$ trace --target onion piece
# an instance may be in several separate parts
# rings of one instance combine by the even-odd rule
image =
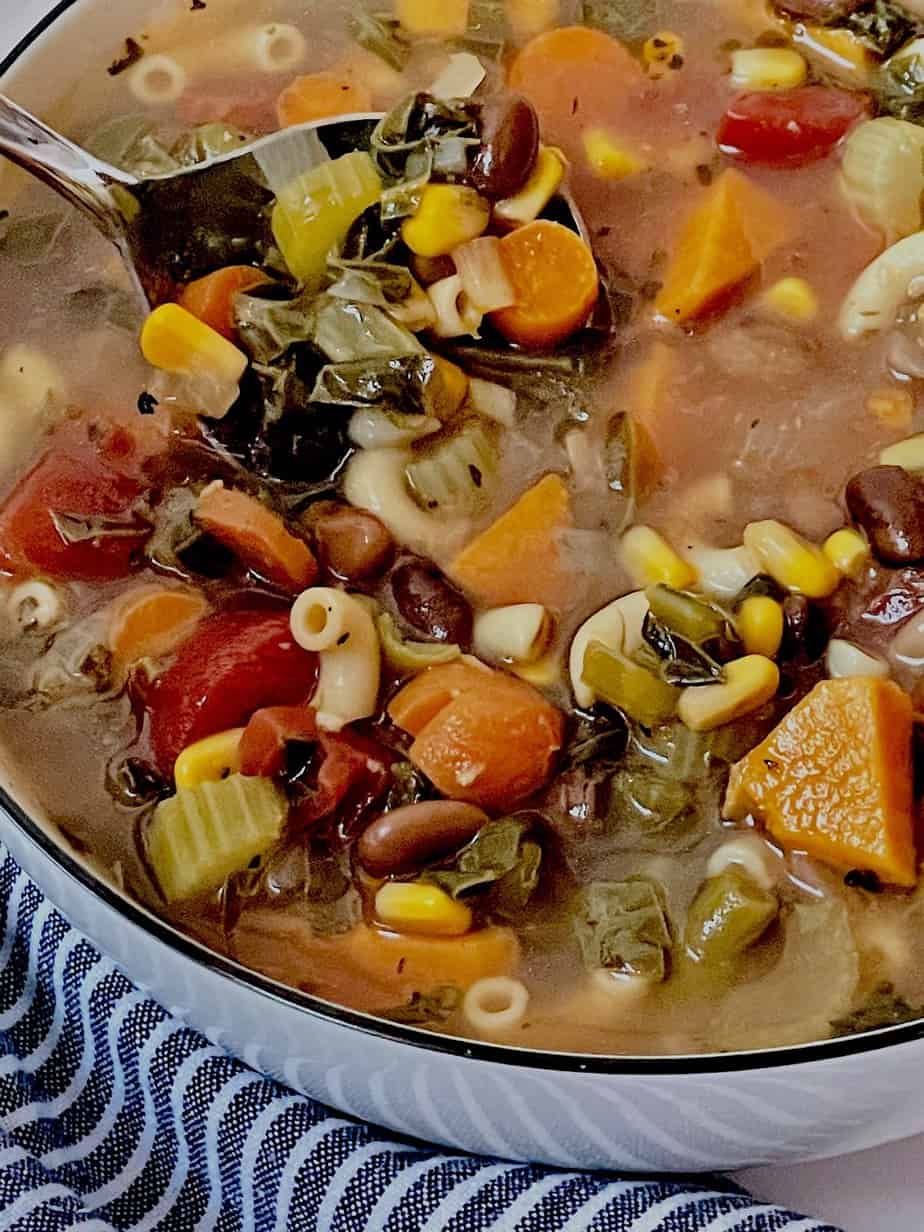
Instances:
[[[431,84],[427,92],[439,99],[457,99],[470,97],[486,78],[486,71],[480,60],[473,54],[466,52],[450,55],[447,65]]]
[[[497,383],[472,376],[469,381],[468,398],[469,406],[476,412],[508,428],[514,427],[516,419],[517,395],[512,389]]]
[[[516,300],[515,293],[502,261],[499,241],[496,237],[484,236],[472,240],[454,250],[452,256],[463,291],[477,310],[486,313],[512,306]]]

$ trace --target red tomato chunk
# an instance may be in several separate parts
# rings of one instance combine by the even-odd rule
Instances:
[[[717,133],[717,143],[722,152],[745,162],[794,166],[805,164],[827,156],[855,123],[869,113],[868,97],[818,85],[811,85],[784,91],[740,93],[731,99]]]

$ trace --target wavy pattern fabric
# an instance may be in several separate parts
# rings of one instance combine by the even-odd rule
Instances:
[[[0,845],[0,1228],[12,1232],[120,1232],[124,1229],[181,1232],[529,1232],[835,1232],[836,1228],[763,1204],[722,1181],[617,1177],[577,1173],[438,1152],[351,1121],[257,1074],[175,1018],[140,991],[53,907]]]

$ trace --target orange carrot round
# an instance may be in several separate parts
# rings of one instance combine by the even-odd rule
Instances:
[[[287,530],[281,518],[253,497],[243,492],[225,488],[219,483],[205,489],[199,498],[195,512],[198,523],[233,552],[249,567],[276,584],[293,593],[313,584],[317,576],[317,564],[309,547]]]
[[[516,305],[491,314],[491,321],[508,340],[528,349],[552,348],[580,328],[590,315],[598,296],[599,276],[592,252],[579,236],[561,224],[545,220],[537,220],[510,233],[500,241],[501,258],[516,295]]]
[[[640,66],[622,43],[601,31],[590,27],[573,26],[554,29],[541,33],[524,46],[513,61],[509,73],[509,86],[514,90],[525,95],[547,119],[554,120],[607,107],[627,93],[631,87],[643,78]]]
[[[184,640],[194,624],[204,613],[208,605],[203,596],[194,591],[152,584],[135,587],[117,600],[113,610],[109,630],[109,645],[115,659],[125,665],[145,658],[155,658],[167,653]]]
[[[280,125],[286,127],[322,118],[370,111],[372,106],[372,94],[370,89],[351,75],[332,72],[320,72],[315,74],[298,77],[281,93],[277,101],[277,112]]]
[[[235,300],[238,295],[270,281],[265,274],[251,266],[230,266],[218,270],[192,282],[184,287],[179,297],[180,305],[224,337],[233,342],[238,341],[234,315]]]

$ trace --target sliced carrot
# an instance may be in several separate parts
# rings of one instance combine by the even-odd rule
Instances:
[[[252,266],[230,266],[218,270],[186,285],[179,296],[180,305],[206,324],[231,341],[236,341],[238,336],[235,322],[234,311],[236,296],[272,280]]]
[[[428,668],[413,678],[392,700],[388,708],[389,717],[402,729],[415,736],[443,709],[460,694],[474,688],[478,688],[486,676],[492,675],[490,669],[460,659],[445,665]]]
[[[109,628],[109,646],[115,659],[122,664],[136,662],[144,658],[156,658],[168,653],[182,642],[208,607],[205,598],[196,591],[152,584],[135,587],[115,602]]]
[[[486,607],[534,601],[559,610],[567,605],[574,582],[573,572],[565,562],[559,534],[573,526],[568,491],[560,476],[552,474],[545,477],[530,489],[492,525],[471,541],[454,560],[449,571],[456,582],[469,591]]]
[[[789,212],[784,206],[735,169],[727,169],[710,187],[683,226],[661,290],[655,301],[655,310],[662,316],[678,324],[709,313],[727,295],[758,270],[762,262],[786,240],[791,230]]]
[[[497,671],[474,674],[463,679],[458,672],[442,681],[441,674],[457,665],[428,669],[431,706],[435,706],[440,698],[450,697],[421,727],[416,726],[428,709],[418,695],[406,709],[399,693],[389,708],[391,718],[409,713],[417,731],[408,757],[445,796],[496,810],[512,809],[521,804],[548,782],[563,738],[563,715],[528,684]],[[406,687],[415,692],[416,681]]]
[[[277,112],[280,125],[286,127],[327,117],[370,111],[372,106],[372,93],[366,85],[350,74],[327,71],[296,78],[280,95],[277,101]]]
[[[244,492],[225,488],[220,482],[205,488],[196,504],[195,517],[200,525],[231,550],[250,568],[285,589],[294,592],[310,586],[318,575],[317,563],[308,545],[288,532],[281,519],[259,501]]]
[[[427,937],[401,934],[361,925],[349,933],[345,939],[346,954],[367,982],[392,988],[401,997],[449,984],[465,990],[480,979],[516,973],[521,955],[516,936],[510,928],[492,926],[452,938]]]
[[[592,252],[578,235],[561,224],[545,220],[537,220],[513,231],[501,239],[499,247],[502,262],[512,285],[516,300],[514,306],[491,313],[492,324],[510,341],[528,349],[550,349],[584,325],[596,302],[599,291],[599,275]]]
[[[527,96],[551,123],[577,115],[605,113],[643,77],[640,66],[623,44],[600,30],[583,26],[568,26],[549,30],[538,35],[523,47],[512,63],[508,79],[511,88]]]
[[[889,884],[914,886],[917,874],[911,764],[912,706],[910,697],[893,682],[871,678],[842,678],[821,681],[781,722],[769,737],[733,768],[725,803],[725,816],[740,821],[752,813],[782,846],[798,848],[839,867],[871,870]]]

